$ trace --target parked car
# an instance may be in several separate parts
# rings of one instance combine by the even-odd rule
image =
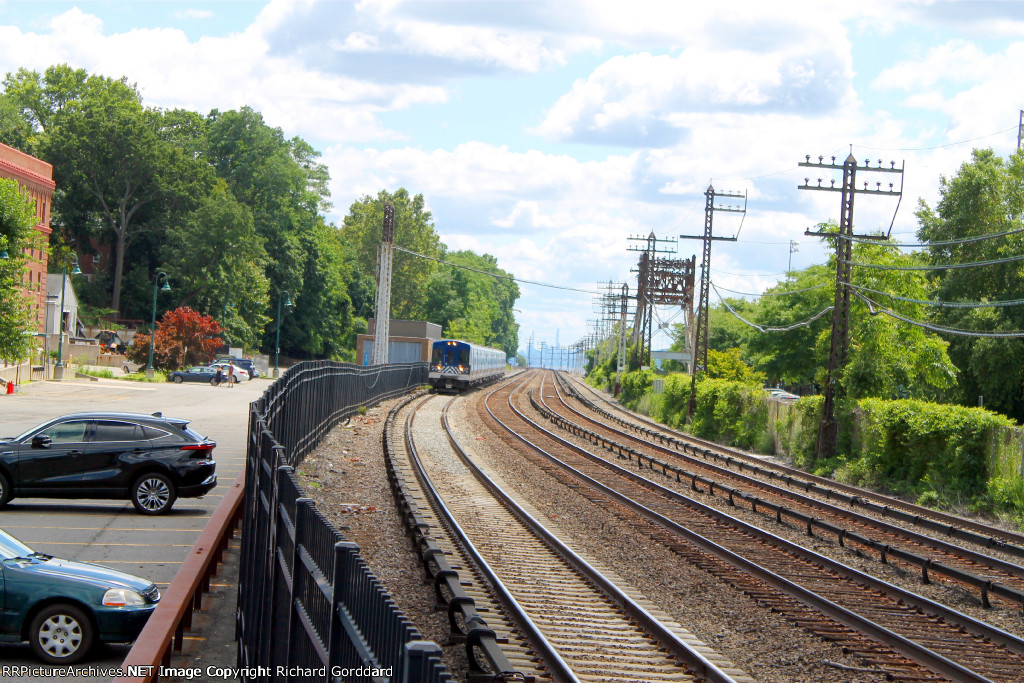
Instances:
[[[0,642],[21,643],[27,639],[32,650],[39,659],[48,664],[67,665],[81,660],[96,642],[117,643],[134,641],[161,598],[158,588],[150,581],[96,564],[71,561],[36,552],[0,528],[0,603],[3,607],[3,618],[0,622]]]
[[[211,365],[215,372],[218,367],[222,369],[228,382],[240,382],[249,380],[250,376],[248,372],[239,366],[232,363],[222,362],[216,362]]]
[[[228,362],[241,367],[247,371],[251,378],[256,378],[261,376],[261,375],[253,360],[247,358],[226,357],[222,358],[218,358],[215,362]]]
[[[188,420],[153,414],[89,412],[61,416],[31,429],[16,437],[0,440],[0,508],[16,497],[89,498],[130,499],[139,514],[156,515],[168,512],[178,497],[200,497],[216,487],[216,464],[211,455],[216,443],[190,429]]]
[[[217,369],[211,366],[193,366],[182,370],[178,370],[173,372],[168,375],[168,379],[174,383],[191,382],[201,382],[215,384]]]

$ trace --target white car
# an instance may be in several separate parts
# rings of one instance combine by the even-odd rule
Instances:
[[[237,382],[246,381],[250,379],[248,371],[236,365],[228,363],[212,363],[210,367],[222,369],[229,382]]]

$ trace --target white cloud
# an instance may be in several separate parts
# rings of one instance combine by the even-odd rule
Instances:
[[[643,53],[615,57],[601,65],[585,79],[576,80],[571,91],[557,101],[534,132],[551,139],[663,146],[674,141],[686,128],[680,115],[702,112],[742,112],[763,113],[790,112],[813,116],[828,112],[853,101],[851,58],[837,49],[823,49],[819,52],[800,51],[764,53],[739,50],[716,50],[689,46],[676,56]]]

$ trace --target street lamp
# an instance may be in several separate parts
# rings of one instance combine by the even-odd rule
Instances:
[[[149,355],[146,376],[152,378],[154,374],[153,366],[153,362],[155,343],[155,322],[158,288],[161,276],[164,278],[164,285],[160,287],[160,291],[170,291],[169,281],[169,277],[164,271],[158,271],[155,276],[154,283],[152,313],[150,333],[151,334]]]
[[[60,309],[58,313],[60,321],[58,339],[58,354],[55,369],[61,368],[59,380],[63,378],[62,347],[65,323],[64,315],[65,295],[67,280],[67,265],[69,261],[73,262],[72,275],[81,274],[77,255],[72,253],[62,259],[62,289],[60,303]]]
[[[290,294],[287,290],[282,290],[279,294],[276,321],[275,359],[274,364],[274,371],[273,375],[276,379],[279,375],[279,367],[278,363],[280,347],[279,349],[281,313],[282,301],[285,307],[291,307]]]

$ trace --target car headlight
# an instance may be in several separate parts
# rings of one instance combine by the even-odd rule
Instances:
[[[106,590],[101,603],[105,606],[114,607],[127,607],[142,606],[147,604],[140,594],[132,590],[120,588]]]

